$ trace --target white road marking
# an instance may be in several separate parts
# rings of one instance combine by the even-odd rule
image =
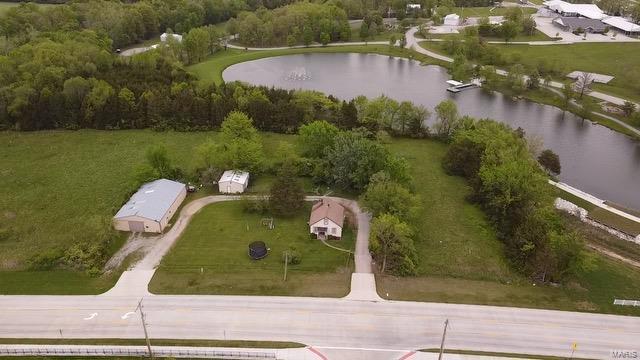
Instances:
[[[84,320],[91,320],[97,316],[99,314],[97,313],[93,313],[88,316],[89,317],[84,318]]]
[[[136,313],[134,312],[129,312],[125,313],[122,317],[121,315],[121,319],[124,319],[122,320],[129,318],[129,316],[133,315]]]

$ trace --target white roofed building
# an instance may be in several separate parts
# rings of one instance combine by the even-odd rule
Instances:
[[[545,7],[557,13],[567,17],[574,16],[572,17],[580,16],[585,17],[591,19],[602,19],[608,16],[595,4],[575,4],[567,2],[560,0],[551,0],[543,3]]]
[[[342,237],[342,233],[345,216],[345,210],[343,206],[336,201],[329,198],[322,198],[312,206],[309,222],[309,228],[310,234],[315,234],[318,239],[323,239],[332,238],[339,239]]]
[[[171,34],[164,32],[166,33],[161,34],[160,37],[161,42],[166,42],[170,35],[175,41],[179,42],[182,42],[182,35],[176,34],[171,33]]]
[[[602,19],[602,22],[619,31],[627,35],[640,35],[640,25],[636,24],[625,19],[621,17],[613,16]]]
[[[249,173],[247,172],[236,170],[226,170],[222,175],[218,182],[219,192],[222,193],[234,194],[243,193],[247,189],[249,182]]]
[[[449,14],[444,17],[444,22],[443,24],[447,26],[459,26],[460,24],[460,16],[456,14]]]
[[[161,233],[186,197],[186,188],[184,184],[175,181],[164,179],[160,179],[143,185],[140,188],[116,214],[113,219],[113,225],[116,230],[136,232],[146,232]]]

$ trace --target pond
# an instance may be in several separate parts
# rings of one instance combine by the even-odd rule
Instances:
[[[560,109],[523,100],[514,100],[499,93],[490,94],[480,89],[465,90],[457,94],[452,94],[446,91],[449,76],[444,68],[436,66],[423,66],[415,61],[379,55],[342,53],[344,54],[308,54],[273,57],[237,64],[226,69],[223,74],[225,81],[243,81],[254,84],[290,89],[304,89],[317,90],[347,100],[360,95],[374,97],[384,94],[397,100],[408,100],[425,106],[431,110],[442,100],[451,99],[457,103],[460,113],[479,118],[491,118],[508,124],[514,128],[522,127],[528,135],[537,137],[543,141],[545,148],[550,148],[560,156],[562,166],[561,181],[601,198],[640,210],[640,143],[627,136],[588,121],[584,121],[570,113],[563,114]]]

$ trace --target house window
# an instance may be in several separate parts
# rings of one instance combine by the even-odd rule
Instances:
[[[324,221],[324,225],[328,225],[328,219],[325,218]]]
[[[336,229],[334,226],[331,230],[332,234],[336,234]]]

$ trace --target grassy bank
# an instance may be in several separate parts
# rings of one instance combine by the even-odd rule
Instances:
[[[349,293],[353,261],[348,253],[333,249],[314,239],[309,239],[307,223],[310,209],[310,202],[293,218],[273,217],[275,227],[272,231],[262,225],[261,220],[273,216],[269,214],[253,214],[244,212],[240,202],[211,204],[197,214],[170,253],[165,256],[150,285],[150,291],[156,293],[254,295],[280,295],[342,297]],[[287,281],[283,280],[284,269],[282,261],[282,252],[291,247],[296,248],[302,255],[302,263],[288,266]],[[267,257],[258,261],[250,259],[247,254],[249,243],[257,240],[264,241],[270,250]],[[329,242],[333,245],[352,251],[355,237],[351,229],[346,229],[343,239]]]
[[[438,142],[401,139],[395,139],[390,146],[394,152],[406,158],[410,163],[418,194],[423,205],[415,243],[421,262],[418,276],[406,278],[377,276],[378,292],[384,298],[403,300],[483,304],[586,311],[596,311],[640,315],[640,309],[613,307],[613,298],[640,298],[640,288],[634,285],[640,283],[640,271],[594,253],[594,269],[582,271],[561,286],[535,286],[529,280],[513,270],[504,256],[502,244],[498,241],[492,228],[480,210],[465,200],[471,191],[463,179],[446,175],[440,165],[447,146]]]
[[[563,99],[555,93],[549,90],[542,88],[535,90],[527,90],[520,94],[516,94],[502,82],[497,84],[495,90],[508,96],[518,96],[522,98],[530,100],[534,102],[553,106],[559,108],[563,108]],[[592,113],[586,118],[608,128],[634,138],[640,138],[638,135],[627,128],[610,119]],[[443,43],[424,41],[419,43],[421,47],[439,54],[448,55],[443,49]],[[580,109],[574,105],[570,105],[567,111],[580,116]],[[582,103],[588,101],[592,103],[597,103],[596,99],[586,97],[578,102]],[[620,118],[619,120],[631,125],[627,118]],[[598,105],[594,105],[593,109],[598,109]],[[544,46],[536,46],[539,47],[546,47]]]
[[[182,346],[205,347],[225,347],[248,348],[291,348],[304,347],[304,344],[292,342],[266,341],[225,340],[199,340],[177,339],[152,339],[152,346]],[[137,346],[146,345],[145,339],[54,339],[22,339],[0,338],[0,344],[36,344],[69,345],[106,345]]]
[[[640,74],[637,69],[637,63],[634,59],[640,58],[640,45],[633,43],[586,43],[582,44],[540,46],[518,45],[489,45],[498,47],[507,58],[513,58],[517,53],[521,63],[527,66],[534,66],[541,60],[546,60],[551,63],[556,62],[564,67],[567,73],[574,71],[585,71],[611,75],[615,77],[609,84],[603,85],[597,84],[594,88],[631,100],[640,101],[640,91],[635,83],[640,79]]]
[[[419,54],[415,52],[385,45],[348,45],[346,46],[335,46],[272,50],[249,51],[233,49],[218,52],[202,62],[191,66],[187,68],[192,73],[202,80],[213,81],[218,84],[223,82],[222,72],[228,67],[234,64],[269,57],[307,53],[368,53],[400,57],[411,58],[429,64],[445,65],[433,58]]]

